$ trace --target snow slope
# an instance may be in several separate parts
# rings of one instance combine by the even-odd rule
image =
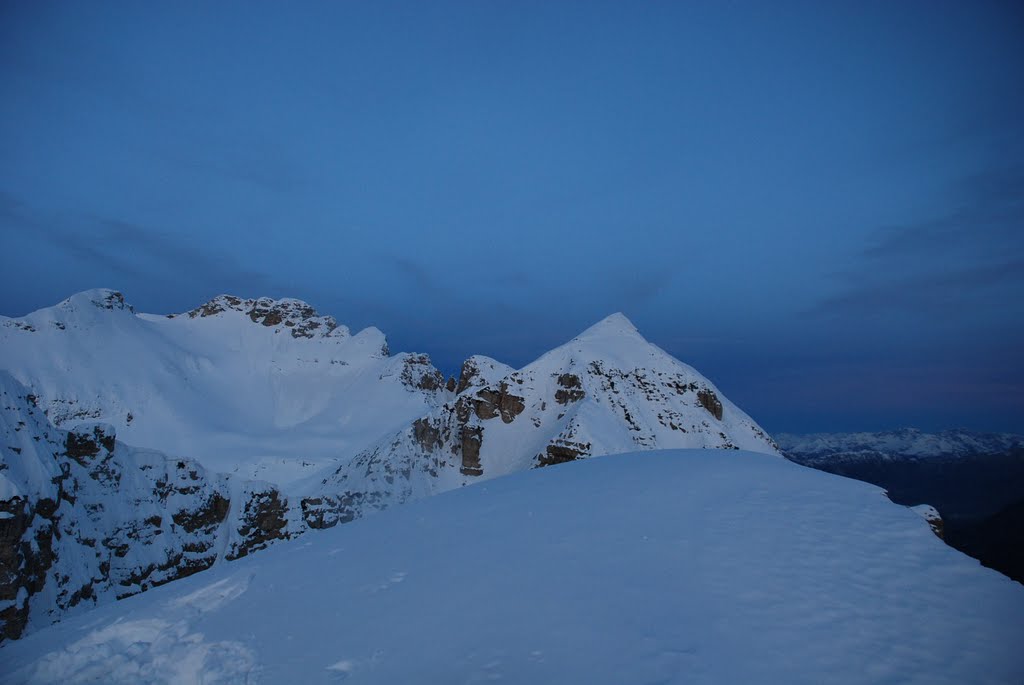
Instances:
[[[916,513],[891,503],[873,486],[814,471],[765,454],[695,450],[646,452],[573,463],[520,474],[412,504],[296,541],[102,608],[0,647],[3,683],[158,682],[284,683],[513,682],[552,683],[919,683],[923,685],[1013,683],[1024,681],[1024,588],[945,546]]]
[[[110,423],[125,443],[194,458],[213,470],[286,483],[337,459],[352,455],[450,397],[443,379],[425,355],[400,354],[390,358],[383,333],[373,327],[354,334],[299,300],[244,299],[223,295],[185,314],[164,316],[136,313],[119,292],[100,289],[79,293],[58,304],[17,319],[0,317],[0,366],[33,390],[51,422],[66,429],[83,420]]]
[[[310,484],[302,505],[308,525],[319,528],[350,520],[362,513],[522,470],[596,456],[644,449],[693,448],[743,449],[777,455],[775,444],[755,422],[720,393],[708,379],[644,339],[624,315],[615,313],[517,372],[482,357],[471,358],[461,372],[458,396],[325,474],[320,481]]]

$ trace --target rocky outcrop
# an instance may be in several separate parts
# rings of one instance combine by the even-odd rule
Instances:
[[[580,379],[576,374],[565,373],[558,376],[557,380],[558,388],[555,393],[555,400],[558,404],[567,405],[580,400],[585,396]]]
[[[93,300],[93,304],[99,308],[110,310],[122,310],[134,312],[134,308],[126,302],[123,293],[116,291],[107,291]]]
[[[463,362],[455,392],[460,394],[469,389],[476,389],[488,386],[500,381],[501,379],[514,372],[512,368],[486,356],[474,355]]]
[[[722,404],[715,393],[709,389],[703,388],[697,392],[697,398],[700,404],[717,420],[721,420],[723,411]]]
[[[186,313],[189,318],[216,316],[225,312],[232,311],[243,313],[253,322],[268,327],[285,326],[293,338],[325,337],[340,327],[332,316],[320,316],[312,306],[299,300],[291,299],[274,300],[266,297],[255,299],[244,299],[230,295],[221,295]],[[342,327],[340,333],[347,335],[347,330]]]
[[[277,489],[269,484],[264,484],[263,488],[251,486],[243,498],[242,510],[238,514],[234,525],[238,537],[231,545],[225,556],[229,561],[246,556],[250,553],[264,549],[275,541],[290,539],[294,532],[290,526],[288,501]]]
[[[83,424],[68,432],[49,425],[24,388],[1,372],[2,400],[0,404],[0,638],[19,638],[27,628],[42,626],[72,612],[103,602],[126,597],[209,568],[221,555],[233,560],[306,530],[298,515],[292,515],[287,498],[269,483],[240,483],[233,493],[228,477],[206,471],[200,464],[188,459],[169,459],[153,451],[136,450],[118,443],[112,426],[104,424]]]
[[[480,453],[483,436],[483,428],[479,426],[467,426],[462,427],[460,443],[461,461],[460,471],[463,475],[472,476],[479,476],[483,474],[480,459]]]
[[[925,520],[938,538],[945,539],[945,524],[938,510],[931,506],[926,504],[916,505],[910,508]]]
[[[429,392],[444,391],[446,387],[446,381],[444,375],[432,365],[429,356],[422,354],[404,354],[403,359],[403,366],[400,378],[403,384],[411,388]]]
[[[476,394],[474,405],[476,415],[483,420],[487,420],[499,416],[504,424],[510,423],[525,410],[524,398],[515,394],[511,391],[507,382],[501,381],[496,388],[482,388]]]
[[[537,456],[537,461],[536,468],[544,467],[573,461],[590,455],[590,443],[573,442],[568,440],[558,439],[545,448],[545,452]]]

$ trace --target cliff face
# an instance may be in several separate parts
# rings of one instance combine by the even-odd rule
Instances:
[[[305,527],[285,496],[272,484],[248,481],[233,484],[225,475],[213,474],[192,459],[173,459],[153,451],[135,449],[117,442],[113,427],[105,424],[81,424],[69,432],[49,425],[31,393],[6,374],[0,372],[0,637],[18,638],[27,628],[42,626],[100,602],[129,596],[211,567],[219,558],[234,559],[301,532]]]

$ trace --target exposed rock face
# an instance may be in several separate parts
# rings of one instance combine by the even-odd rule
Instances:
[[[480,452],[483,436],[483,430],[481,426],[463,426],[461,436],[461,466],[460,471],[463,475],[472,476],[477,476],[482,475],[483,471],[480,463]]]
[[[0,638],[19,638],[27,628],[42,626],[66,614],[101,602],[128,596],[211,567],[221,553],[231,560],[301,532],[306,528],[296,514],[292,517],[287,500],[270,484],[241,484],[239,500],[233,508],[227,477],[207,472],[200,464],[188,459],[171,460],[158,453],[133,449],[117,443],[112,426],[87,423],[67,432],[49,425],[28,392],[8,375],[0,371],[0,624]]]
[[[582,389],[580,378],[574,374],[565,373],[558,376],[557,382],[559,387],[555,394],[555,401],[562,405],[567,405],[577,401],[585,397],[585,393]]]
[[[322,498],[307,498],[302,500],[302,516],[310,529],[326,529],[331,528],[339,524],[348,523],[362,515],[364,509],[374,510],[386,508],[387,504],[380,499],[379,495],[357,491],[346,491],[335,496],[326,496]]]
[[[424,452],[430,453],[441,446],[442,442],[441,432],[439,428],[426,418],[420,418],[413,422],[413,436],[416,442]]]
[[[464,361],[455,390],[456,394],[461,394],[468,389],[485,387],[495,383],[514,371],[512,368],[493,359],[480,355],[476,355]]]
[[[432,365],[429,356],[422,354],[405,354],[404,359],[404,365],[401,375],[401,382],[408,387],[430,392],[443,391],[446,386],[444,375]]]
[[[92,302],[99,308],[111,310],[125,310],[130,312],[134,312],[134,308],[126,302],[122,293],[115,291],[104,293],[102,297],[98,297]]]
[[[294,533],[289,526],[290,522],[288,502],[275,487],[266,484],[263,488],[252,487],[245,497],[242,511],[238,516],[236,527],[238,538],[232,544],[225,557],[229,560],[240,558],[252,552],[264,549],[275,541],[290,539]]]
[[[515,395],[510,391],[508,383],[501,381],[496,389],[482,388],[475,394],[478,399],[474,402],[475,412],[479,418],[485,420],[500,416],[503,422],[507,424],[512,422],[525,408],[523,397]]]
[[[537,457],[537,468],[574,461],[579,458],[589,456],[590,443],[578,443],[560,439],[545,448],[545,452]]]
[[[286,326],[293,338],[309,338],[326,336],[339,327],[334,318],[329,316],[320,316],[315,309],[306,303],[299,300],[289,299],[274,300],[270,298],[244,299],[230,295],[221,295],[185,314],[190,318],[216,316],[227,311],[236,311],[245,314],[253,322],[267,327]]]
[[[706,388],[700,390],[697,394],[697,398],[701,405],[718,420],[722,419],[723,408],[721,403],[714,392]]]
[[[910,507],[911,509],[925,520],[935,535],[941,539],[945,540],[945,527],[944,522],[938,510],[927,504],[922,504]]]

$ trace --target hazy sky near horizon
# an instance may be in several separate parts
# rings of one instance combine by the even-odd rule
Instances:
[[[375,324],[388,334],[393,350],[427,351],[446,372],[475,352],[520,366],[611,312],[624,311],[650,340],[703,372],[770,431],[869,430],[907,425],[1024,431],[1024,6],[1017,2],[465,2],[23,2],[0,4],[0,314],[16,317],[92,286],[120,289],[138,310],[185,311],[219,293],[299,297],[354,328]]]

